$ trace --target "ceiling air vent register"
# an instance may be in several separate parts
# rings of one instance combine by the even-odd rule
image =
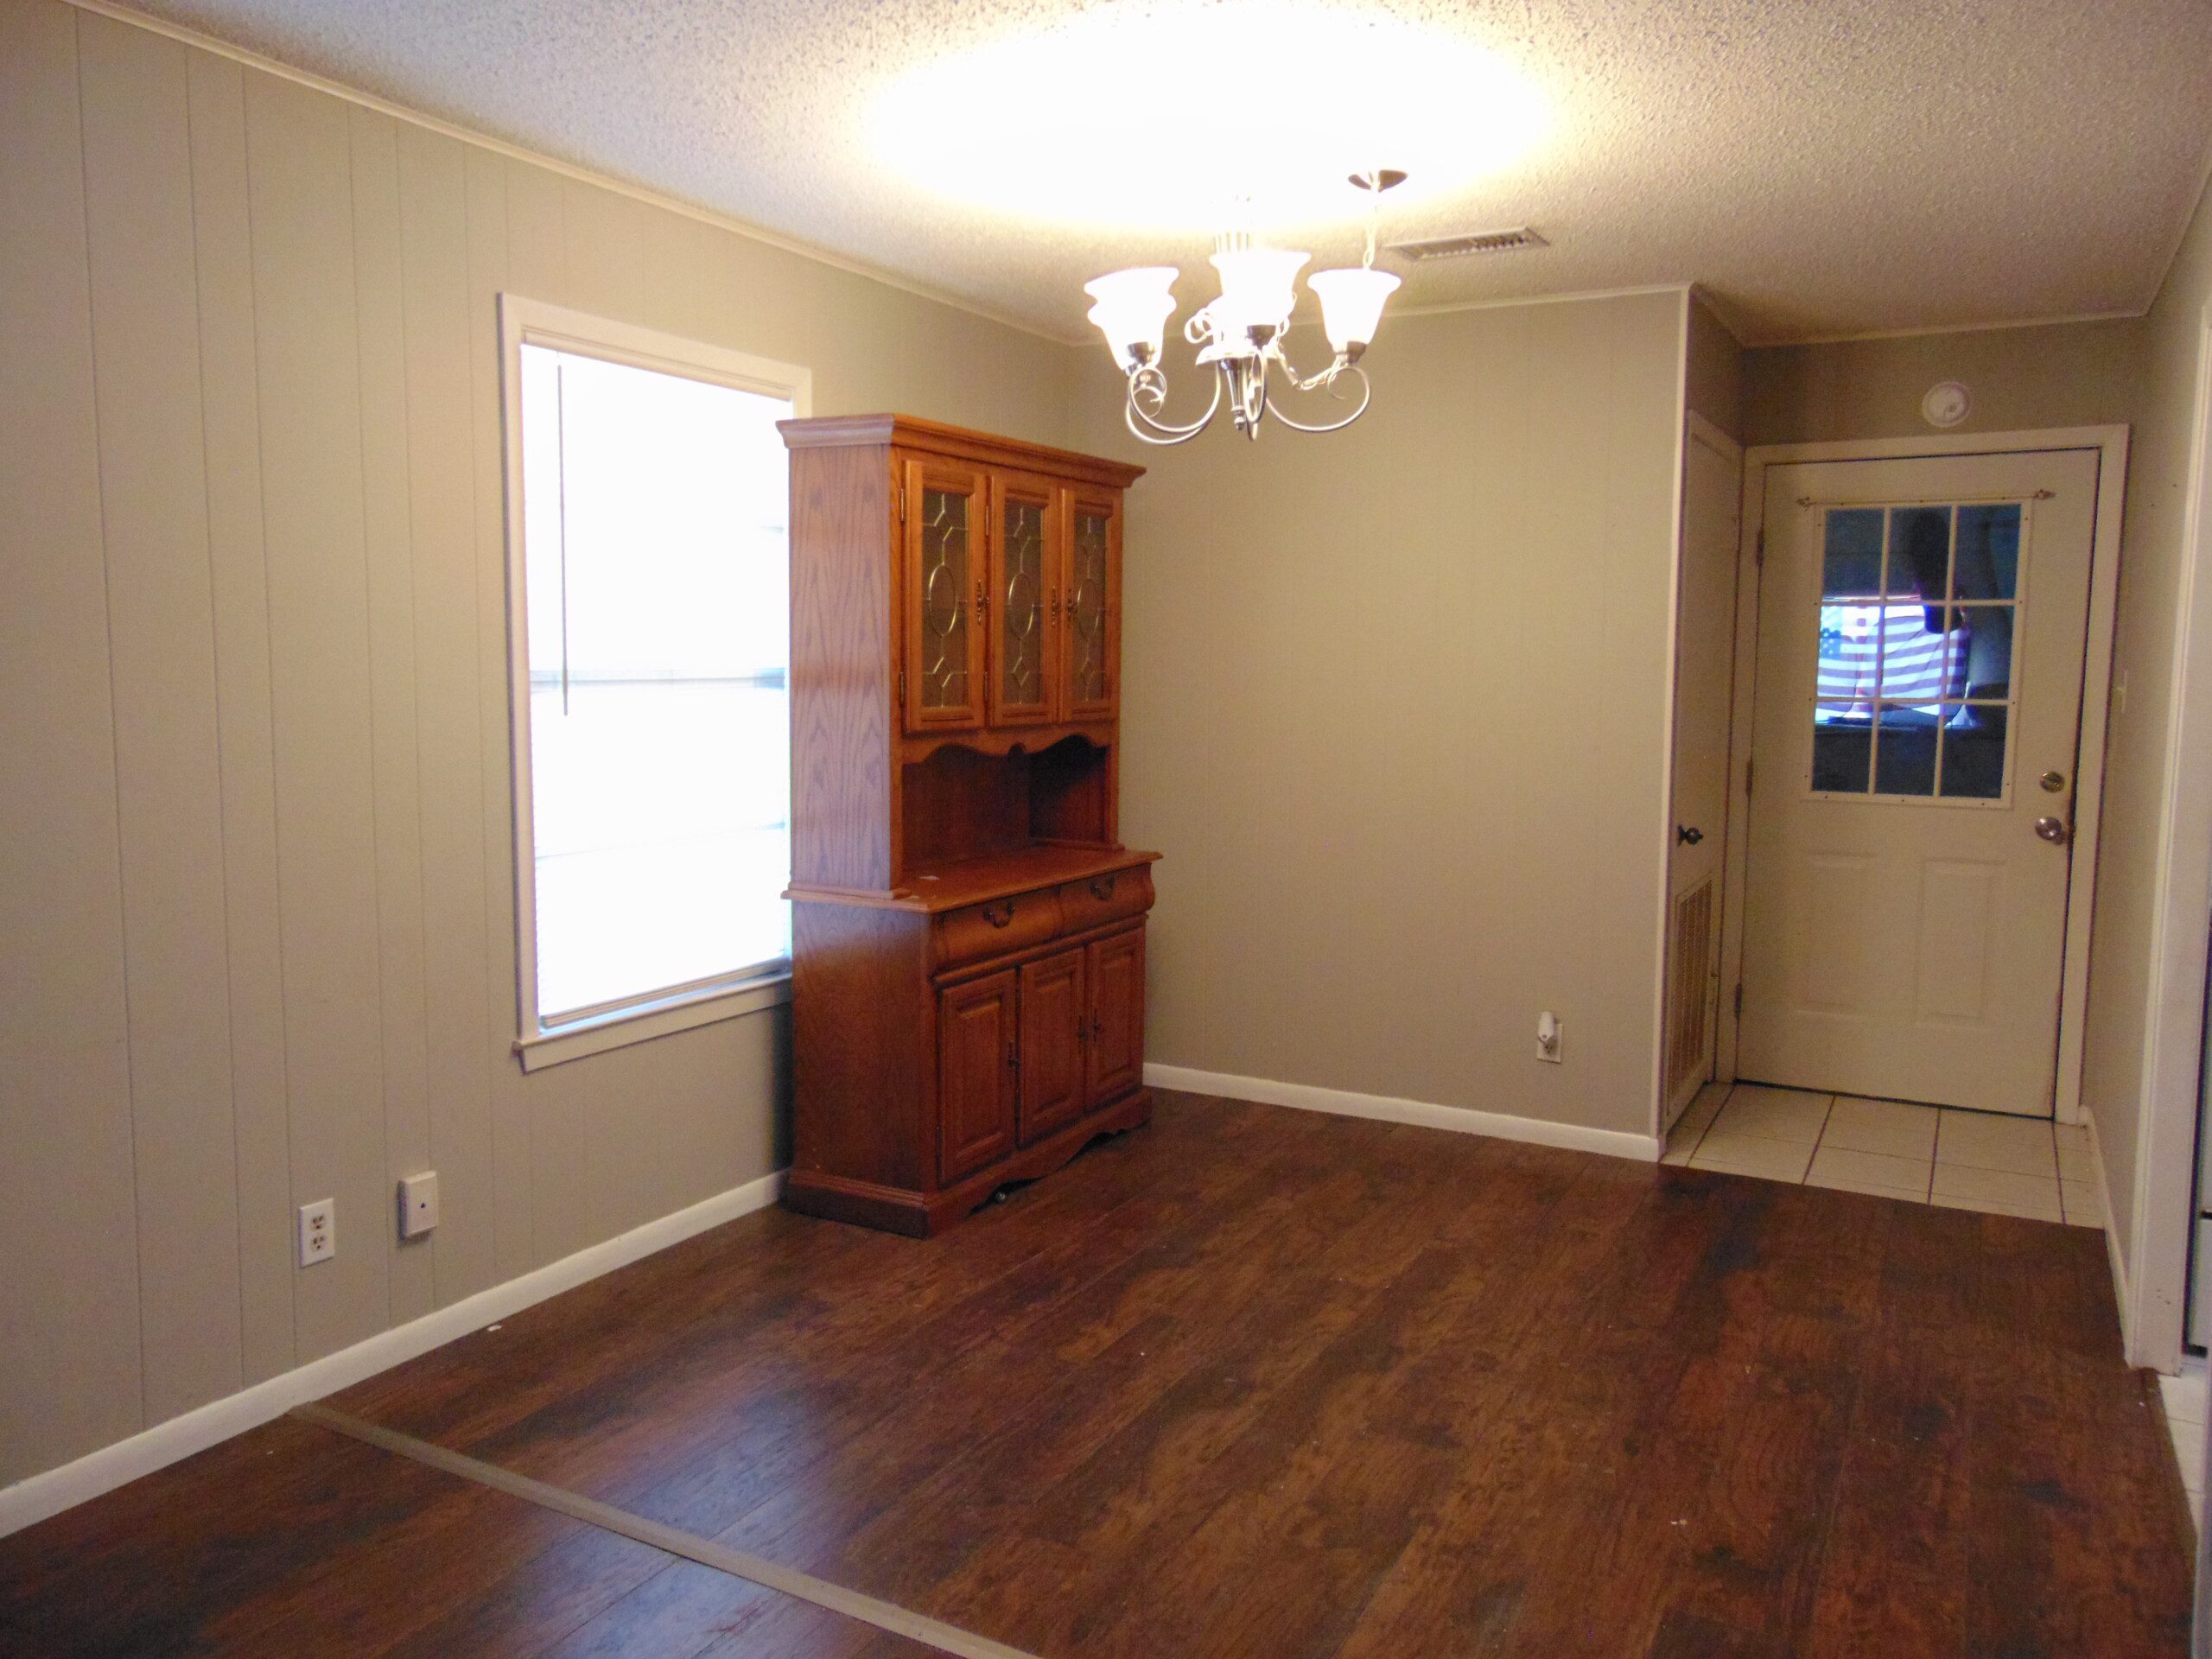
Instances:
[[[1546,238],[1532,228],[1526,226],[1507,229],[1465,233],[1454,236],[1389,244],[1386,251],[1417,262],[1509,251],[1550,245]]]

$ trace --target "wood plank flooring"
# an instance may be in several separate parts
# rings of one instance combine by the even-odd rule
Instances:
[[[350,1413],[1050,1658],[1789,1656],[2142,1656],[2185,1653],[2192,1537],[2154,1386],[2123,1366],[2102,1239],[2095,1231],[1258,1106],[1163,1096],[1153,1127],[1112,1141],[938,1241],[919,1243],[772,1211],[734,1223],[370,1381],[331,1402]],[[0,1543],[0,1654],[785,1655],[901,1659],[929,1649],[309,1425],[280,1421]]]

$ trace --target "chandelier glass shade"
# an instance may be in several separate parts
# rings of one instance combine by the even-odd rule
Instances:
[[[1372,392],[1359,359],[1376,334],[1384,305],[1401,278],[1373,268],[1376,232],[1371,214],[1362,265],[1315,271],[1306,279],[1320,308],[1333,359],[1315,374],[1302,377],[1290,364],[1282,344],[1296,301],[1296,280],[1311,258],[1309,252],[1256,245],[1248,232],[1224,232],[1210,261],[1218,276],[1219,295],[1190,317],[1182,330],[1199,366],[1218,370],[1211,404],[1197,421],[1176,424],[1163,418],[1168,384],[1161,359],[1167,323],[1177,308],[1172,288],[1180,274],[1173,266],[1145,266],[1113,272],[1084,284],[1093,302],[1088,318],[1099,328],[1128,380],[1125,419],[1134,435],[1155,445],[1185,442],[1209,426],[1225,400],[1236,430],[1255,440],[1265,416],[1301,432],[1340,430],[1365,411]],[[1270,370],[1300,393],[1323,390],[1340,401],[1356,388],[1357,401],[1349,412],[1315,423],[1287,416],[1270,397]],[[1351,181],[1375,199],[1404,175],[1381,171],[1355,175]]]

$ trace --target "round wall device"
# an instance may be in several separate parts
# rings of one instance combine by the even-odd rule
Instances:
[[[1924,395],[1921,407],[1923,417],[1931,427],[1944,428],[1955,426],[1965,418],[1970,408],[1968,390],[1960,382],[1947,380],[1933,385]]]

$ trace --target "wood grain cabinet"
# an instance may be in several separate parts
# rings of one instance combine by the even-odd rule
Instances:
[[[785,1201],[798,1210],[924,1236],[963,1217],[1007,1183],[1048,1173],[1097,1135],[1142,1123],[1151,1108],[1142,1081],[1143,936],[1156,854],[1127,849],[1117,839],[1122,496],[1141,468],[897,416],[785,422],[791,456],[794,1157]]]

